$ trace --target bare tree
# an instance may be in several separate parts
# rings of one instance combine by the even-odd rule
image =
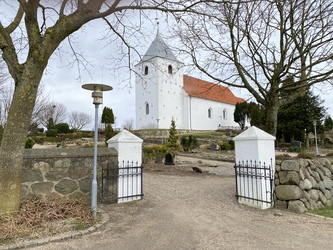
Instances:
[[[50,120],[51,119],[52,119],[52,123],[55,124],[61,123],[66,121],[67,115],[67,107],[63,104],[52,101],[50,102],[42,103],[39,108],[39,111],[36,117],[38,121],[38,123],[44,125],[42,126],[48,127]]]
[[[0,213],[11,212],[18,210],[19,206],[23,155],[25,140],[29,127],[37,95],[38,87],[49,60],[61,43],[87,23],[96,19],[104,19],[111,33],[115,33],[125,45],[124,54],[131,53],[133,47],[128,42],[125,35],[132,36],[137,33],[141,25],[134,25],[130,16],[135,11],[141,14],[141,18],[148,18],[144,11],[156,10],[166,12],[186,11],[191,6],[201,4],[202,0],[188,1],[146,0],[142,1],[132,0],[125,1],[117,0],[112,1],[102,0],[65,0],[53,1],[31,0],[20,0],[14,1],[0,1],[0,9],[11,9],[6,15],[10,15],[15,7],[18,11],[10,17],[1,14],[0,27],[0,49],[14,83],[15,88],[3,135],[0,151]],[[80,62],[83,58],[77,53],[73,52],[73,61]],[[22,58],[18,58],[18,52],[22,52]]]
[[[73,129],[75,131],[79,130],[83,128],[87,125],[92,122],[93,119],[92,118],[90,115],[83,112],[80,112],[74,111],[70,113],[68,119],[69,117],[69,124],[72,130]]]
[[[190,55],[194,65],[212,79],[220,83],[239,88],[247,89],[259,103],[265,107],[266,113],[266,130],[273,135],[276,134],[278,110],[280,106],[290,102],[299,96],[304,95],[307,89],[315,84],[324,83],[332,83],[333,71],[332,65],[333,55],[333,2],[329,0],[314,1],[294,0],[268,0],[248,1],[237,0],[212,3],[208,1],[205,5],[195,6],[190,14],[175,14],[179,27],[177,34],[184,46],[183,52]],[[289,93],[287,96],[280,93]]]
[[[123,128],[130,131],[134,129],[134,119],[128,119],[130,120],[126,120],[123,125]]]

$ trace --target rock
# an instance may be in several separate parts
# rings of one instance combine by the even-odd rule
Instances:
[[[292,185],[280,185],[276,187],[276,195],[279,200],[297,200],[303,197],[303,192],[298,186]]]
[[[278,200],[276,200],[274,204],[274,207],[287,208],[287,204],[288,205],[286,201]]]
[[[201,168],[197,167],[192,167],[192,169],[194,172],[201,173],[203,172]]]
[[[304,182],[304,190],[308,190],[312,189],[312,184],[310,180],[309,179],[305,179]]]
[[[303,196],[308,202],[311,198],[308,192],[304,191],[303,192]]]
[[[321,180],[319,174],[317,172],[313,171],[310,169],[309,170],[310,175],[311,175],[316,181],[318,184]]]
[[[309,178],[310,175],[307,169],[305,168],[307,167],[302,166],[300,169],[299,173],[300,175],[301,180],[304,180],[305,178]]]
[[[298,172],[299,170],[299,163],[295,160],[286,160],[282,162],[281,166],[281,170],[288,171],[294,171]]]
[[[320,180],[323,180],[324,176],[325,176],[321,169],[318,167],[316,170],[317,173],[319,174]]]
[[[308,177],[310,178],[308,178],[311,183],[312,187],[312,189],[319,189],[319,186],[315,179],[311,176]]]
[[[308,201],[310,202],[310,209],[312,210],[314,210],[318,209],[318,206],[316,201],[312,200]]]
[[[34,170],[22,169],[22,183],[31,182],[43,182],[43,176],[40,170]]]
[[[282,212],[279,210],[275,210],[273,214],[275,215],[273,216],[282,216]]]
[[[78,188],[78,184],[74,181],[69,179],[62,179],[62,180],[58,182],[55,186],[55,190],[60,193],[60,194],[65,195],[69,194],[73,192]]]
[[[317,209],[324,208],[324,206],[321,201],[319,201],[315,204],[317,204]]]
[[[325,189],[325,185],[321,180],[318,184],[319,186],[319,190],[323,193],[325,193],[326,187]]]
[[[332,195],[330,191],[329,190],[325,190],[324,194],[327,199],[330,200],[332,197]]]
[[[319,197],[319,191],[317,190],[311,189],[313,190],[309,190],[308,193],[312,201],[313,199],[316,203],[318,201]]]
[[[294,185],[298,185],[300,181],[298,173],[294,171],[281,171],[280,173],[279,171],[279,176],[280,182],[281,184]]]
[[[54,186],[53,182],[44,182],[42,183],[35,183],[31,185],[31,188],[34,195],[38,196],[42,196],[46,197],[50,195]]]
[[[327,199],[323,193],[321,192],[319,192],[319,201],[321,201],[323,205],[327,205]]]
[[[320,165],[319,167],[324,174],[325,176],[330,177],[331,177],[331,173],[329,169],[330,168],[325,167],[323,167],[327,165],[326,164],[325,162],[324,166]]]
[[[323,181],[324,184],[326,188],[327,189],[331,190],[333,187],[333,183],[332,179],[326,176],[324,176]]]
[[[301,213],[305,213],[307,210],[303,202],[298,200],[294,201],[289,201],[288,206],[288,210],[293,211],[291,212]]]

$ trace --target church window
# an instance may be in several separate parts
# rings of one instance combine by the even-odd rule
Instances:
[[[145,65],[144,71],[144,75],[148,75],[149,70],[147,65],[146,67]]]
[[[168,73],[171,74],[172,74],[173,70],[171,65],[169,65],[168,68]]]
[[[146,108],[146,115],[149,115],[149,104],[147,103],[145,104]]]
[[[223,111],[223,119],[227,119],[227,112],[225,108]]]
[[[212,109],[210,107],[208,110],[208,118],[212,118]]]

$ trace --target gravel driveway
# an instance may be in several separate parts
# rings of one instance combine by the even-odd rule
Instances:
[[[145,170],[144,177],[144,200],[127,204],[108,205],[100,206],[104,211],[109,211],[110,221],[101,230],[78,239],[41,246],[34,249],[91,249],[140,250],[159,249],[163,250],[188,249],[300,249],[333,249],[333,220],[306,215],[302,215],[291,213],[285,210],[271,209],[262,211],[257,209],[237,204],[235,198],[235,184],[231,166],[227,164],[226,166],[218,166],[214,169],[219,171],[219,175],[205,173],[201,174],[192,172],[190,166],[169,166],[151,167]],[[204,167],[205,170],[210,168]]]

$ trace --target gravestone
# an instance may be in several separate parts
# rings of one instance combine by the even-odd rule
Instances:
[[[171,153],[167,153],[165,157],[165,161],[164,164],[167,165],[175,165],[174,161],[174,157]]]
[[[292,143],[291,141],[291,146],[294,147],[301,147],[301,142],[299,141],[293,141]]]
[[[163,159],[162,155],[156,155],[155,158],[155,163],[158,164],[162,164],[163,163],[162,159]]]

